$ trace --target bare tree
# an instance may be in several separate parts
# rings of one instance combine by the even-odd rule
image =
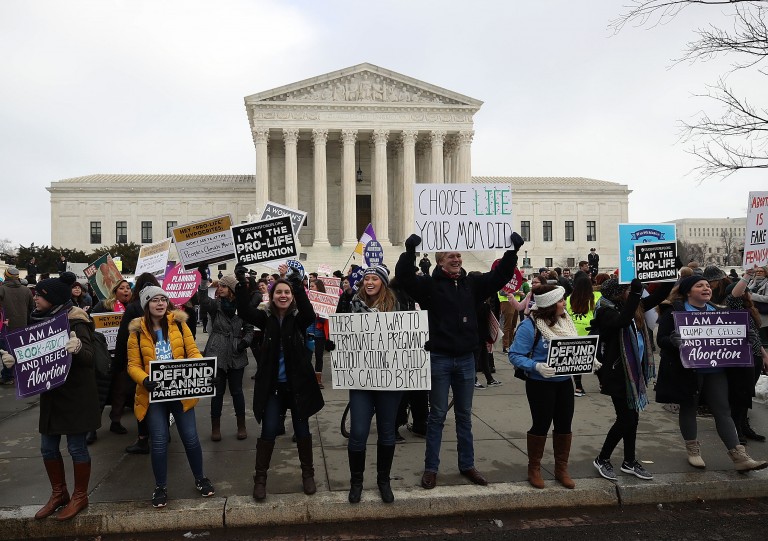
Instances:
[[[735,235],[732,228],[727,227],[721,229],[721,239],[724,255],[723,263],[727,265],[741,262],[741,254],[740,252],[743,248],[743,239]]]
[[[742,169],[768,169],[768,109],[754,105],[726,84],[727,75],[739,70],[755,69],[761,76],[768,76],[768,72],[760,64],[764,66],[768,57],[768,0],[631,0],[622,14],[608,25],[617,33],[628,24],[639,26],[655,26],[666,23],[689,6],[732,6],[732,11],[723,15],[731,20],[731,29],[721,22],[695,30],[696,38],[687,44],[682,55],[675,62],[707,61],[720,55],[729,55],[734,58],[730,70],[704,93],[698,95],[714,101],[720,108],[720,112],[714,115],[703,112],[693,122],[682,122],[682,140],[689,145],[688,152],[698,157],[700,164],[696,169],[704,179],[712,177],[724,178]]]
[[[678,256],[683,263],[683,264],[687,264],[692,261],[698,262],[700,264],[706,263],[708,259],[708,246],[706,243],[702,244],[683,241],[678,241]]]
[[[7,264],[9,259],[13,259],[17,252],[17,247],[15,247],[10,239],[5,238],[0,240],[0,256]]]

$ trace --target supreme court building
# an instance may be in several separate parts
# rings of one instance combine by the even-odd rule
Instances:
[[[617,260],[617,223],[627,221],[628,187],[617,183],[583,178],[507,177],[472,178],[471,171],[473,116],[482,106],[482,101],[366,63],[245,97],[245,104],[255,150],[254,175],[92,175],[51,182],[52,246],[88,250],[118,242],[150,243],[166,237],[171,226],[229,213],[237,224],[259,215],[268,200],[308,212],[299,240],[308,264],[327,263],[337,269],[344,264],[366,225],[372,223],[388,264],[394,264],[404,239],[413,232],[413,187],[415,183],[508,183],[512,185],[514,226],[527,239],[526,247],[532,266],[565,264],[585,258],[591,247],[596,247],[606,265]],[[479,269],[497,254],[474,254]]]

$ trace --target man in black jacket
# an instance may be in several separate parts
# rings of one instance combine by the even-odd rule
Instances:
[[[478,305],[502,288],[512,277],[517,263],[517,252],[524,242],[520,235],[513,233],[510,240],[516,250],[507,250],[496,268],[479,276],[468,276],[462,265],[461,252],[439,252],[435,254],[437,267],[431,276],[417,276],[415,270],[416,247],[421,243],[421,238],[412,234],[405,242],[406,251],[401,255],[396,266],[396,277],[402,288],[429,313],[431,386],[430,397],[431,407],[427,425],[425,467],[421,482],[423,488],[431,489],[436,486],[443,427],[447,413],[449,387],[453,392],[459,469],[462,474],[475,484],[487,486],[487,481],[475,467],[471,415],[475,376],[474,351],[479,344],[477,313]]]

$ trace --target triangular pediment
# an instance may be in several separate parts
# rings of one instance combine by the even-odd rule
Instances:
[[[358,65],[294,83],[246,97],[245,101],[247,105],[254,105],[258,103],[281,102],[354,104],[384,103],[389,104],[436,104],[481,107],[482,101],[367,63]]]

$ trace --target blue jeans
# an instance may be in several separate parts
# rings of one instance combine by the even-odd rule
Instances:
[[[430,409],[427,426],[425,460],[425,471],[437,472],[439,468],[442,434],[447,413],[449,388],[453,390],[454,410],[456,426],[458,461],[459,471],[465,471],[474,467],[474,453],[471,420],[471,414],[475,377],[475,360],[472,352],[456,357],[432,352],[431,357],[431,376]]]
[[[90,456],[87,448],[86,439],[86,433],[81,433],[77,434],[67,434],[67,447],[73,463],[86,463],[90,462]],[[62,458],[59,447],[62,435],[53,435],[41,434],[41,453],[44,460],[56,460]]]
[[[224,395],[228,384],[236,416],[245,416],[245,402],[242,386],[245,367],[239,369],[219,370],[217,374],[219,381],[216,387],[216,395],[211,400],[211,418],[217,419],[221,417]]]
[[[283,415],[287,409],[291,409],[292,414],[291,417],[295,435],[297,440],[301,440],[310,437],[309,424],[307,419],[299,419],[296,410],[293,394],[285,383],[278,383],[278,387],[272,391],[266,403],[262,419],[262,429],[260,439],[270,442],[274,442],[280,429],[282,428],[284,421]]]
[[[397,413],[402,395],[402,391],[381,391],[353,389],[349,391],[351,426],[348,448],[351,451],[364,451],[370,430],[372,418],[375,412],[378,434],[378,444],[392,446],[396,444],[395,438],[396,422]]]
[[[192,472],[196,480],[204,477],[202,449],[196,429],[196,424],[194,408],[186,412],[183,411],[183,403],[179,400],[151,403],[146,416],[150,437],[150,451],[152,468],[155,478],[156,485],[165,487],[167,483],[167,464],[168,456],[167,449],[169,433],[169,414],[173,414],[180,438],[185,449],[187,458]]]

